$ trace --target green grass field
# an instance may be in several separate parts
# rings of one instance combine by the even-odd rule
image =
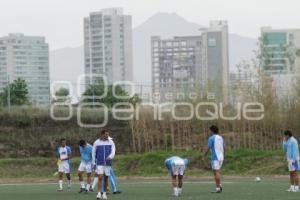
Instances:
[[[167,200],[171,199],[202,200],[293,200],[300,199],[300,193],[288,193],[285,191],[289,186],[287,182],[281,181],[263,181],[259,183],[253,181],[245,182],[224,182],[224,192],[221,194],[212,194],[211,192],[214,187],[214,184],[209,182],[186,182],[184,186],[184,193],[182,197],[176,198],[172,197],[172,189],[169,182],[155,181],[156,182],[136,181],[124,181],[120,183],[120,189],[123,193],[119,195],[109,195],[107,199],[118,200]],[[57,185],[51,184],[36,185],[0,185],[0,199],[3,200],[77,200],[87,200],[96,199],[96,193],[82,194],[77,194],[78,185],[73,185],[72,191],[56,192]]]

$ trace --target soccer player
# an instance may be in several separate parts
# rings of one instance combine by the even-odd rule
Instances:
[[[188,160],[186,159],[181,158],[177,156],[172,156],[174,157],[167,158],[165,161],[165,165],[170,173],[172,178],[172,184],[174,191],[174,196],[177,197],[181,195],[182,193],[183,181],[183,177],[188,164]]]
[[[223,189],[222,187],[221,180],[221,175],[220,171],[222,167],[224,159],[224,153],[225,149],[224,140],[219,134],[219,128],[216,126],[214,125],[209,128],[212,133],[212,135],[208,140],[208,146],[206,150],[204,155],[207,156],[208,153],[211,152],[211,167],[213,171],[216,185],[216,189],[215,193],[221,193]]]
[[[290,182],[291,184],[290,189],[286,190],[289,192],[299,192],[299,184],[298,171],[300,170],[299,155],[298,141],[293,136],[291,131],[287,130],[285,132],[284,130],[283,147],[284,151],[285,151],[288,163],[289,173],[290,171]]]
[[[63,191],[63,176],[65,173],[68,181],[68,190],[72,189],[71,188],[71,174],[70,176],[71,168],[70,163],[71,155],[72,151],[70,147],[66,145],[66,139],[61,139],[60,142],[61,143],[57,150],[58,165],[59,179],[59,190],[57,191]]]
[[[94,142],[93,149],[92,153],[93,163],[96,166],[96,170],[98,177],[97,199],[107,199],[106,191],[105,190],[101,196],[101,193],[102,183],[101,179],[104,177],[105,181],[104,182],[105,185],[104,188],[107,188],[108,178],[110,176],[110,172],[112,163],[112,159],[114,158],[116,149],[115,150],[115,145],[113,141],[109,139],[109,132],[106,130],[102,130],[100,134],[100,138]]]
[[[79,143],[79,148],[81,157],[81,161],[80,165],[78,169],[78,175],[81,187],[79,193],[85,192],[86,194],[89,190],[91,185],[91,175],[93,170],[92,157],[92,152],[93,146],[89,144],[84,140],[80,140]],[[83,178],[83,174],[86,173],[87,175],[87,183],[86,186]]]

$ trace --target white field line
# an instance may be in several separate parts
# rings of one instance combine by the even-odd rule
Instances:
[[[0,187],[7,186],[35,186],[52,185],[57,185],[57,183],[13,183],[9,184],[0,184]],[[147,184],[170,184],[170,182],[162,181],[152,181],[138,182],[140,181],[134,182],[128,182],[124,181],[126,182],[119,182],[120,185],[130,185]],[[186,181],[185,184],[214,184],[214,182],[206,181]],[[223,182],[221,183],[228,184],[236,184],[241,182]],[[78,183],[76,183],[72,185],[78,185]]]

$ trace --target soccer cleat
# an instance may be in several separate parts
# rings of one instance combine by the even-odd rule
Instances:
[[[104,194],[103,192],[102,199],[107,200],[107,196],[105,192]]]
[[[68,191],[71,191],[71,185],[68,185]]]
[[[294,189],[293,193],[294,192],[299,192],[299,189]]]
[[[101,194],[98,194],[96,198],[98,200],[100,200],[102,198]]]
[[[294,188],[290,187],[292,188],[290,188],[287,190],[285,191],[290,192],[295,192]]]
[[[123,192],[119,191],[115,191],[117,192],[113,192],[113,194],[121,194]]]
[[[216,188],[216,190],[211,192],[212,193],[222,193],[223,190],[221,186],[220,188]]]
[[[82,193],[86,191],[86,189],[84,188],[80,188],[79,194],[80,193]]]
[[[56,191],[60,192],[63,192],[63,189],[61,188]]]

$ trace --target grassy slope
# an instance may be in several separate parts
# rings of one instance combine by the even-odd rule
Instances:
[[[121,155],[117,156],[114,162],[114,168],[118,176],[128,176],[132,175],[137,176],[165,176],[167,172],[164,165],[164,160],[171,155],[177,155],[188,158],[190,162],[189,170],[187,171],[187,175],[198,176],[210,174],[209,163],[209,159],[207,158],[204,163],[201,153],[189,151],[184,152],[156,152],[139,155],[132,154],[130,155]],[[285,160],[282,152],[278,151],[267,152],[243,150],[241,151],[231,152],[226,155],[226,161],[222,172],[227,175],[270,175],[285,174],[287,173]],[[51,177],[56,170],[55,160],[50,158],[26,158],[22,159],[4,159],[0,160],[0,177],[3,178],[44,178]],[[79,158],[75,158],[72,162],[74,172],[76,172],[79,162]]]

